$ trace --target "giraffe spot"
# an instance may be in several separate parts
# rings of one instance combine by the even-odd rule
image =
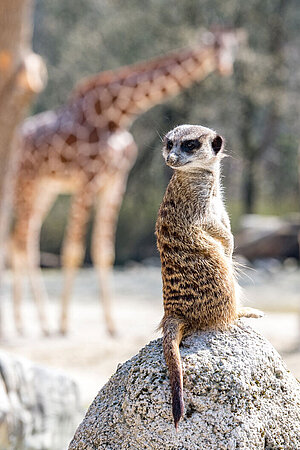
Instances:
[[[109,131],[113,132],[118,128],[117,124],[113,121],[109,121],[108,123],[108,127]]]
[[[94,103],[96,104],[94,106],[96,113],[100,115],[102,112],[101,104],[100,100],[98,100]]]
[[[91,133],[90,133],[88,141],[90,143],[94,143],[99,141],[99,138],[98,133],[96,128],[95,127]]]
[[[77,137],[75,135],[71,134],[72,135],[69,135],[65,142],[66,142],[67,145],[71,145],[75,143],[77,141]]]
[[[126,79],[124,81],[124,85],[125,85],[129,87],[136,88],[138,84],[136,76],[136,74],[134,73]]]

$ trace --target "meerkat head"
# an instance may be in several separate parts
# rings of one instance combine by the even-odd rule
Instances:
[[[168,132],[165,137],[163,149],[163,156],[167,165],[176,170],[193,171],[198,169],[213,170],[219,163],[224,145],[223,138],[214,131],[205,127],[193,125],[181,125]]]

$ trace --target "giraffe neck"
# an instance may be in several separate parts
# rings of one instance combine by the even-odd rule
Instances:
[[[93,125],[100,126],[106,122],[112,130],[121,127],[127,127],[139,115],[167,98],[176,94],[189,86],[195,81],[203,80],[209,73],[218,68],[218,55],[219,49],[213,44],[196,48],[184,49],[147,62],[122,68],[114,72],[104,72],[94,77],[80,86],[75,93],[75,97],[80,98],[83,103],[84,112],[87,118]]]

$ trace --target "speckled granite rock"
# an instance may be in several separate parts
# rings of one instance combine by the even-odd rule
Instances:
[[[137,450],[146,449],[190,449],[216,450],[245,449],[250,450],[269,449],[300,450],[300,386],[296,379],[289,373],[279,355],[265,339],[241,321],[226,332],[203,332],[185,339],[182,344],[181,349],[184,371],[184,394],[186,410],[177,435],[174,430],[171,414],[169,381],[163,357],[161,339],[152,342],[131,359],[122,365],[98,394],[76,432],[68,450],[125,449]]]
[[[0,450],[62,450],[66,447],[78,423],[80,410],[78,388],[74,381],[64,374],[56,370],[46,368],[36,365],[25,359],[14,356],[1,351],[0,356]]]

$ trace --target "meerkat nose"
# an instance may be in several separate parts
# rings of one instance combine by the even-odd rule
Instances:
[[[178,156],[175,154],[174,153],[170,153],[167,157],[167,162],[168,162],[172,164],[176,163],[178,160]]]

